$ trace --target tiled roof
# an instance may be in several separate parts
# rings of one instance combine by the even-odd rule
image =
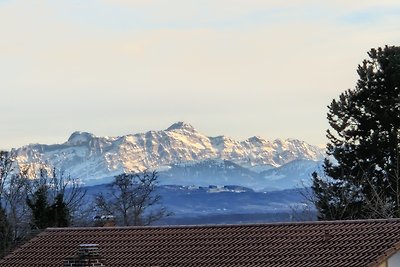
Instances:
[[[139,267],[154,266],[209,267],[216,266],[221,267],[256,266],[301,267],[372,267],[392,254],[400,247],[400,220],[370,220],[366,221],[348,221],[244,225],[206,226],[152,227],[69,228],[57,228],[47,229],[0,261],[0,267],[32,266],[51,267],[62,266],[64,259],[75,255],[79,244],[99,244],[100,252],[108,267],[122,267],[131,266]]]

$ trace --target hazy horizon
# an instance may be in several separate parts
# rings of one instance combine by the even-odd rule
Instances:
[[[1,114],[0,149],[8,149],[32,143],[52,144],[65,142],[73,131],[85,131],[100,136],[117,136],[166,128],[178,121],[185,121],[207,136],[226,135],[239,141],[255,135],[271,140],[278,138],[296,138],[314,145],[326,144],[325,132],[328,127],[326,117],[327,105],[342,92],[355,86],[357,79],[356,69],[371,48],[400,44],[400,2],[392,0],[353,2],[341,0],[315,1],[208,0],[198,1],[117,0],[57,1],[0,0],[0,80]]]

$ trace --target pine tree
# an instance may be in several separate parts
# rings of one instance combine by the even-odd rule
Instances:
[[[400,183],[399,179],[400,125],[400,47],[388,46],[383,48],[373,49],[368,53],[370,59],[364,60],[358,68],[359,78],[356,87],[345,92],[331,102],[327,116],[331,128],[327,132],[328,139],[327,152],[329,156],[325,161],[324,168],[327,179],[315,176],[313,178],[313,189],[317,199],[316,205],[319,212],[319,218],[328,220],[333,219],[380,218],[400,217]]]
[[[32,198],[27,198],[27,203],[32,212],[32,219],[31,224],[32,228],[40,229],[44,229],[50,226],[49,211],[49,206],[47,198],[48,193],[48,189],[47,186],[43,185],[37,189]]]
[[[70,213],[68,208],[63,198],[64,198],[62,194],[58,194],[55,199],[55,200],[54,204],[49,207],[48,210],[49,216],[48,214],[49,220],[49,226],[56,227],[68,227],[70,224]]]
[[[62,194],[57,194],[54,200],[54,203],[50,205],[47,200],[48,196],[48,189],[46,185],[41,185],[34,194],[32,198],[27,198],[27,203],[32,212],[32,219],[31,224],[32,228],[40,229],[44,229],[48,227],[68,227],[70,224],[70,212],[65,202]]]
[[[0,206],[0,258],[2,258],[7,252],[11,244],[12,237],[11,232],[11,228],[9,224],[5,210]]]

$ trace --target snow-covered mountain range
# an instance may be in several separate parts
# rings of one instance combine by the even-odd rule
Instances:
[[[101,181],[105,178],[114,176],[123,172],[135,172],[147,169],[155,169],[165,173],[175,166],[193,166],[205,161],[225,161],[233,163],[228,166],[223,165],[228,169],[237,166],[246,170],[242,173],[250,172],[242,175],[271,173],[277,177],[272,171],[294,161],[304,160],[314,164],[324,158],[324,153],[322,149],[299,140],[293,139],[268,141],[260,137],[255,136],[243,141],[237,141],[225,136],[209,137],[196,130],[192,125],[182,122],[178,122],[163,130],[146,132],[115,137],[99,137],[87,132],[74,132],[67,141],[61,144],[46,145],[42,144],[32,144],[16,149],[19,164],[26,165],[46,164],[64,170],[74,177],[78,177],[84,181]]]

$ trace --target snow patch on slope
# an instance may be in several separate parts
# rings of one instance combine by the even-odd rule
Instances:
[[[52,145],[33,144],[16,149],[19,164],[48,164],[67,171],[73,176],[92,180],[112,176],[124,172],[134,172],[182,163],[197,163],[208,160],[225,160],[230,161],[239,166],[258,172],[262,172],[275,167],[279,167],[292,161],[302,159],[317,161],[324,157],[322,149],[299,140],[293,139],[269,141],[255,135],[243,141],[237,141],[225,136],[209,137],[197,131],[191,124],[179,122],[172,125],[165,130],[133,134],[116,137],[98,137],[88,132],[74,132],[65,143]]]

